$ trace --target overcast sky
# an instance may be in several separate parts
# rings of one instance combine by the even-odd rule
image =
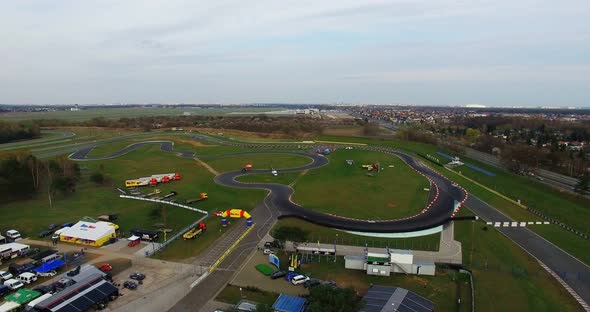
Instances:
[[[56,0],[36,1],[0,1],[0,103],[21,104],[84,103],[237,103],[262,102],[301,103],[399,103],[425,105],[462,105],[466,104],[548,106],[590,106],[590,1],[471,0],[465,1],[414,0],[390,1],[357,0],[237,1],[216,0],[202,1],[120,1],[64,1]]]

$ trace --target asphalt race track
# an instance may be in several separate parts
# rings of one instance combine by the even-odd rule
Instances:
[[[466,194],[462,188],[452,186],[452,182],[442,177],[431,169],[421,164],[411,157],[403,153],[392,151],[387,152],[399,157],[411,167],[431,181],[431,192],[429,201],[431,204],[417,215],[395,220],[365,220],[353,219],[319,212],[307,209],[291,201],[290,199],[294,191],[291,187],[282,184],[262,183],[245,183],[235,180],[240,176],[250,174],[269,174],[269,170],[258,169],[246,172],[240,171],[234,171],[222,174],[215,178],[216,182],[224,186],[243,188],[265,189],[270,191],[275,197],[274,205],[280,212],[279,218],[288,217],[294,217],[325,226],[346,230],[368,232],[406,232],[431,228],[445,223],[452,217],[454,206],[454,197],[465,198]],[[311,158],[313,162],[302,167],[285,169],[277,169],[282,173],[297,172],[317,168],[325,165],[329,162],[324,156],[316,154],[292,152],[283,152],[287,154],[305,156]]]
[[[174,143],[171,141],[146,141],[132,144],[122,149],[111,154],[106,156],[96,157],[88,157],[88,155],[97,145],[88,146],[81,149],[75,152],[69,156],[70,159],[79,161],[100,160],[106,160],[116,158],[126,154],[143,146],[155,144],[159,144],[161,150],[167,152],[174,153],[182,157],[189,158],[195,158],[195,153],[187,151],[174,151]]]
[[[254,169],[247,172],[237,171],[228,172],[215,177],[215,182],[228,187],[263,189],[269,190],[275,197],[275,206],[279,211],[279,217],[296,217],[319,225],[346,230],[368,232],[404,232],[428,229],[445,223],[452,217],[454,206],[455,198],[466,199],[466,193],[463,189],[453,186],[451,182],[417,161],[409,155],[400,152],[384,149],[377,150],[400,158],[408,165],[430,181],[431,189],[429,203],[419,214],[400,219],[390,220],[365,220],[353,219],[319,212],[307,209],[291,201],[291,197],[294,191],[291,187],[285,185],[269,183],[244,183],[236,181],[237,177],[247,174],[269,174],[269,169]],[[81,161],[114,159],[146,145],[159,144],[162,151],[176,154],[181,157],[192,158],[196,156],[193,152],[183,151],[175,151],[173,141],[146,141],[132,144],[107,156],[95,157],[87,156],[96,146],[85,147],[70,155],[71,159]],[[328,164],[328,159],[322,155],[314,153],[269,151],[248,151],[213,156],[218,157],[243,154],[260,153],[275,153],[296,155],[311,158],[312,162],[304,166],[294,168],[278,169],[281,173],[296,172],[318,168]]]

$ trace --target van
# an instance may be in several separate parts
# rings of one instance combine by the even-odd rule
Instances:
[[[297,285],[302,284],[309,280],[310,280],[309,277],[302,275],[297,275],[291,279],[291,283],[294,285]]]
[[[37,279],[37,275],[33,273],[29,272],[27,272],[20,274],[18,277],[19,280],[25,284],[30,284],[36,281]]]
[[[14,240],[20,239],[21,238],[21,234],[17,231],[13,229],[12,230],[8,230],[6,233],[7,238]]]
[[[13,276],[10,272],[4,271],[0,271],[0,279],[1,281],[5,281],[10,279],[14,277]]]
[[[6,281],[5,280],[4,285],[8,287],[12,290],[16,290],[24,286],[24,285],[21,281],[14,279],[10,279]]]

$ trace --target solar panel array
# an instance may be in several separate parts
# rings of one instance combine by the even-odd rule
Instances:
[[[381,312],[388,311],[411,312],[430,312],[434,311],[434,304],[430,301],[412,292],[402,288],[374,285],[369,289],[367,293],[363,298],[365,305],[361,311],[366,312]]]

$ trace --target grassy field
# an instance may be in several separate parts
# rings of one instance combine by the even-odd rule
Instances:
[[[279,110],[275,108],[257,108],[253,107],[243,108],[238,107],[226,108],[195,108],[183,107],[155,108],[149,107],[141,108],[100,108],[84,109],[80,111],[31,112],[15,113],[10,113],[0,114],[0,120],[9,121],[44,119],[81,120],[88,120],[94,118],[103,117],[109,119],[117,119],[123,117],[132,118],[136,117],[159,116],[182,116],[184,112],[188,112],[192,115],[225,115],[229,113],[234,112],[258,114],[270,111]]]
[[[428,193],[423,189],[429,186],[428,181],[416,173],[398,158],[378,152],[340,149],[329,155],[330,164],[322,168],[311,170],[305,175],[299,179],[295,187],[294,201],[310,209],[326,212],[348,217],[370,219],[392,219],[412,215],[422,210],[426,204]],[[368,170],[361,168],[361,164],[372,164],[379,162],[383,170],[373,176],[367,176]],[[349,166],[346,162],[347,159],[354,160],[354,164]],[[323,194],[337,194],[337,196],[323,196]]]
[[[280,294],[258,290],[254,290],[250,288],[242,288],[242,291],[240,293],[240,287],[235,286],[231,285],[227,285],[218,295],[215,300],[231,304],[236,304],[243,299],[271,306],[275,302],[279,295]]]
[[[270,233],[275,229],[282,226],[289,226],[299,228],[310,233],[308,238],[308,242],[315,243],[319,242],[329,244],[337,243],[337,244],[357,246],[364,246],[384,248],[388,246],[395,249],[409,249],[435,251],[439,250],[440,237],[440,233],[420,237],[406,238],[390,238],[370,237],[352,234],[346,232],[321,226],[295,218],[284,218],[277,221]]]
[[[587,224],[590,200],[577,198],[552,189],[548,190],[546,186],[535,181],[526,179],[495,168],[490,167],[468,159],[463,161],[478,165],[499,175],[492,179],[502,179],[495,182],[495,185],[511,185],[511,192],[518,192],[523,196],[519,197],[523,203],[534,202],[536,208],[543,211],[549,215],[558,215],[564,218],[563,222],[581,225],[586,224],[586,228],[581,228],[582,233],[587,231]],[[435,165],[430,165],[433,169],[437,170],[466,188],[469,192],[505,213],[517,221],[539,221],[538,217],[513,203],[469,181],[462,176]],[[559,228],[548,229],[547,227],[532,227],[531,229],[553,243],[557,245],[586,263],[590,265],[590,255],[587,251],[590,247],[590,242]],[[323,136],[316,138],[324,140],[376,144],[393,147],[411,153],[415,152],[433,155],[441,149],[436,146],[422,143],[393,140],[346,137]],[[464,175],[473,174],[472,179],[485,184],[486,178],[482,174],[462,166],[461,171]],[[541,191],[531,192],[526,190],[535,190],[538,186]],[[580,202],[589,202],[585,205],[581,205]],[[492,189],[494,185],[486,185]],[[511,180],[520,181],[520,183],[516,183]]]
[[[248,183],[275,183],[287,185],[291,185],[293,183],[301,176],[302,176],[302,172],[282,173],[278,170],[278,176],[274,176],[270,174],[254,174],[244,175],[237,178],[238,181]]]
[[[581,308],[559,283],[540,267],[537,261],[493,228],[487,227],[481,222],[456,222],[455,227],[455,238],[462,242],[464,265],[472,270],[474,277],[476,310],[481,311],[577,311]],[[466,208],[459,213],[463,216],[472,214]]]
[[[209,164],[209,165],[219,172],[225,172],[237,170],[241,170],[247,162],[253,164],[253,169],[270,169],[271,167],[276,169],[300,167],[313,161],[309,158],[297,155],[275,154],[241,154],[239,155],[232,155],[216,158],[209,159],[207,158],[203,160]]]
[[[181,208],[168,206],[160,213],[155,213],[159,206],[157,204],[118,198],[119,192],[114,188],[121,187],[124,179],[166,172],[180,172],[183,180],[158,186],[164,195],[173,190],[178,192],[178,201],[183,203],[186,199],[198,197],[199,192],[208,192],[209,199],[195,205],[203,210],[214,211],[229,208],[251,209],[264,198],[265,191],[226,188],[214,183],[212,174],[193,160],[180,158],[172,154],[162,153],[157,146],[146,146],[119,158],[105,161],[89,161],[82,164],[85,169],[75,193],[65,196],[55,196],[51,208],[46,195],[42,193],[36,198],[0,204],[4,216],[0,220],[0,229],[15,228],[34,236],[51,223],[73,222],[84,216],[94,217],[107,213],[119,213],[118,223],[124,233],[133,227],[153,228],[154,223],[165,223],[167,227],[177,231],[198,219],[203,215]],[[187,242],[179,241],[172,245],[165,255],[171,259],[178,259],[196,254],[221,234],[216,227],[220,220],[212,219],[208,221],[209,231],[196,240]],[[103,165],[104,171],[112,180],[112,186],[98,186],[88,180],[89,175]],[[149,192],[152,188],[144,188]]]

